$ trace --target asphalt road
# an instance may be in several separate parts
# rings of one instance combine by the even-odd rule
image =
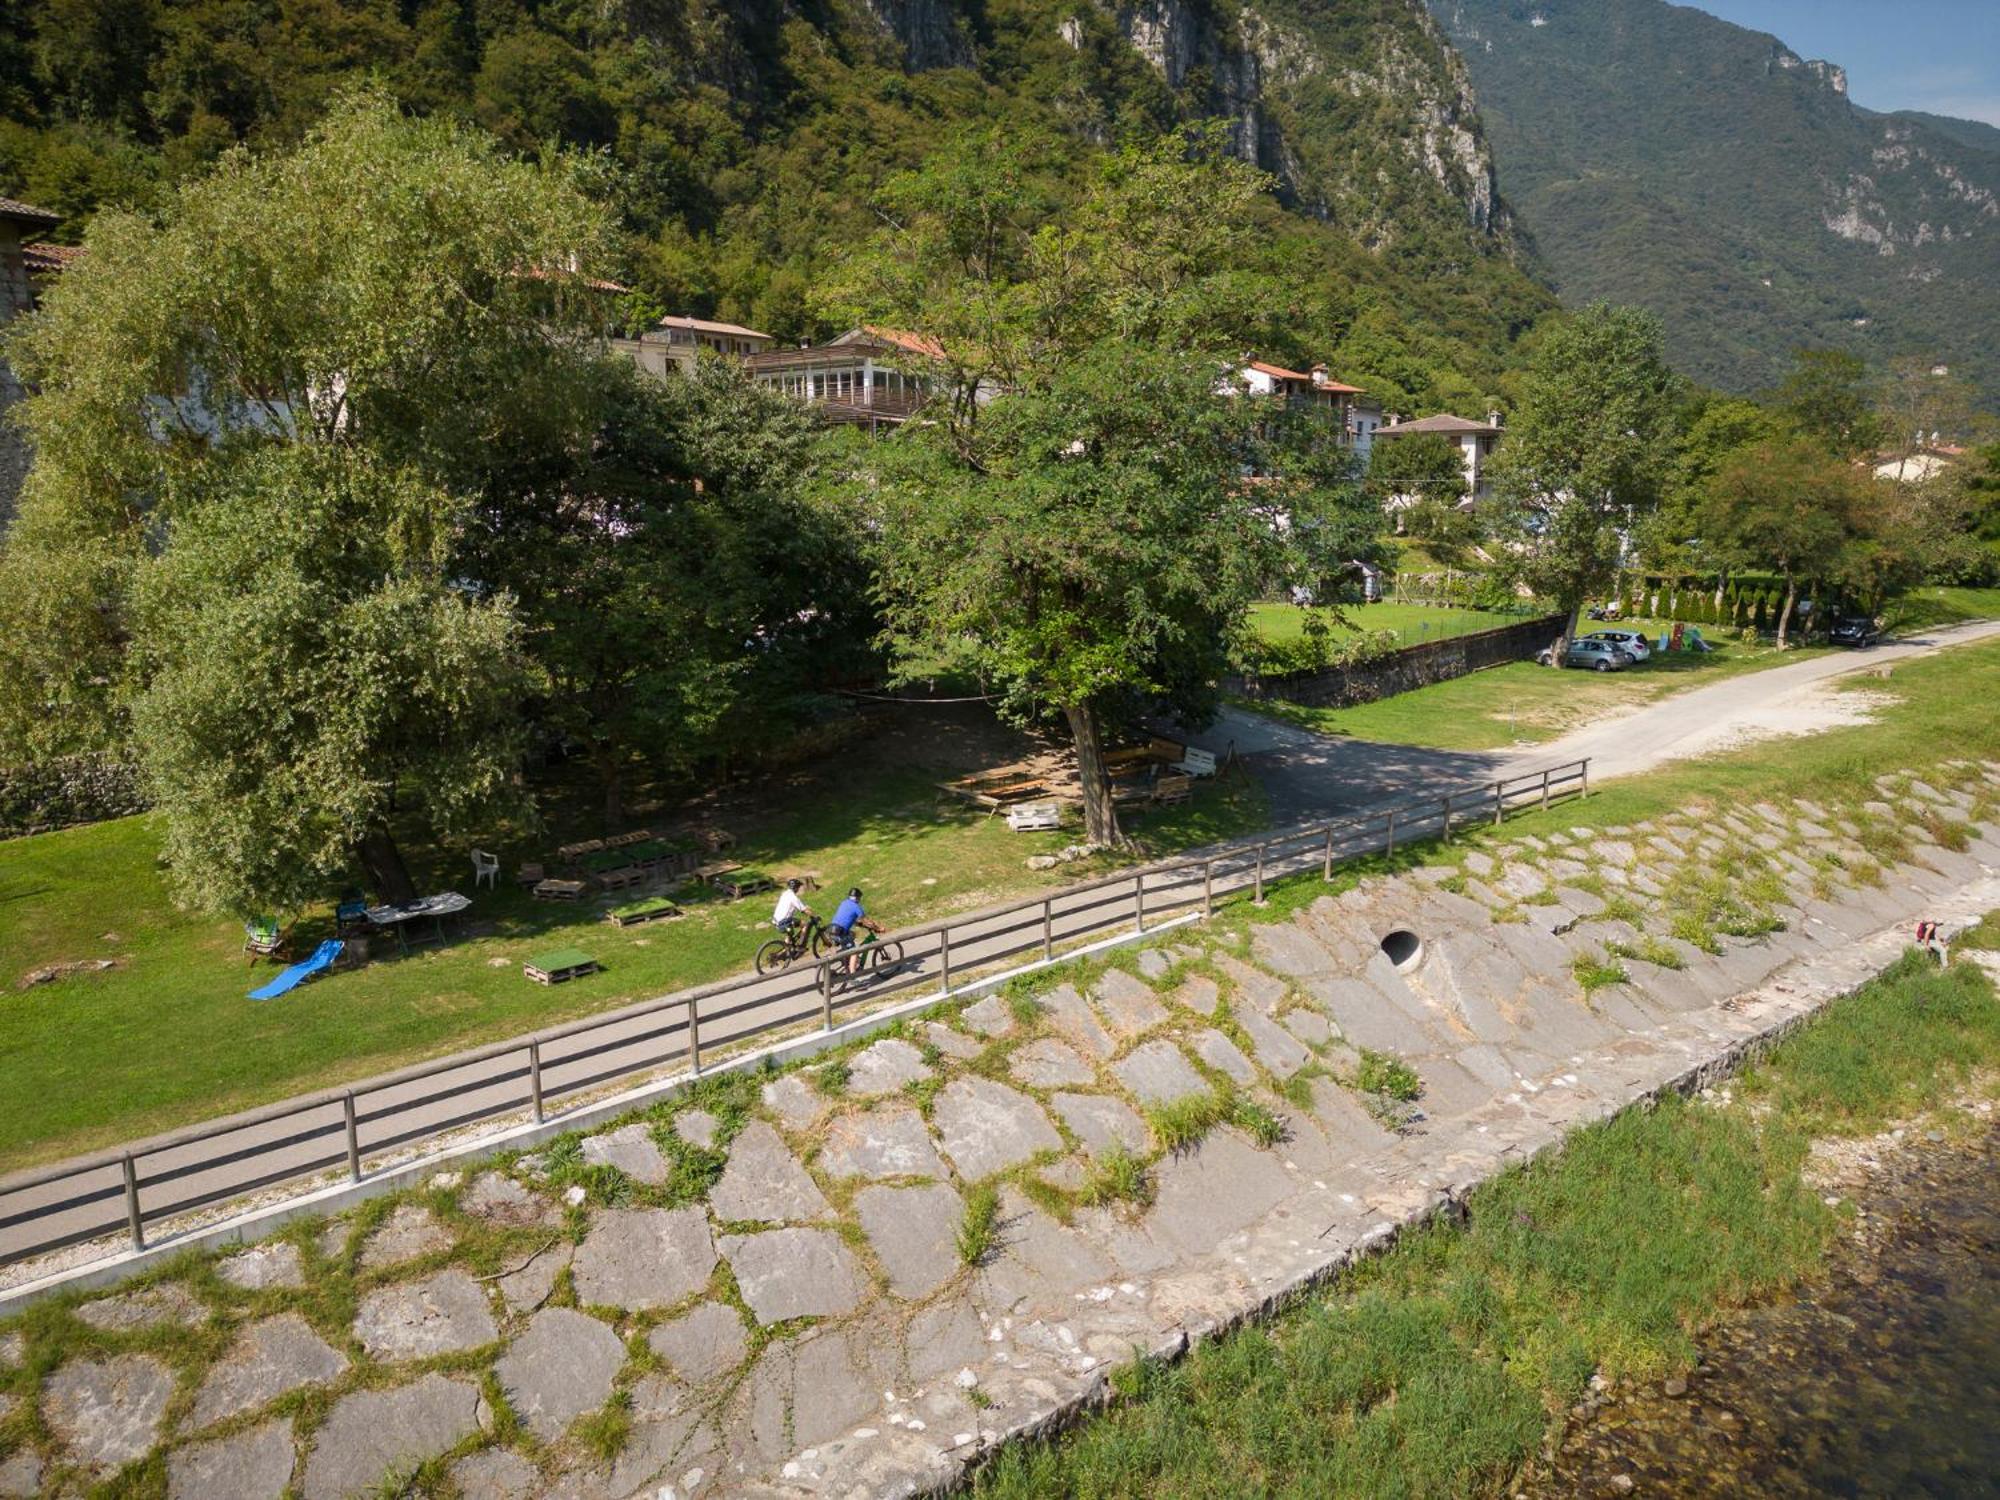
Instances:
[[[1230,707],[1212,728],[1191,737],[1195,743],[1220,752],[1233,746],[1258,774],[1271,798],[1274,821],[1280,826],[1330,817],[1365,803],[1590,757],[1592,781],[1636,774],[1665,762],[1705,753],[1747,736],[1807,733],[1845,721],[1823,701],[1826,682],[1939,650],[2000,636],[2000,620],[1919,633],[1868,649],[1803,659],[1695,689],[1584,726],[1558,739],[1523,748],[1488,751],[1445,751],[1320,734]]]

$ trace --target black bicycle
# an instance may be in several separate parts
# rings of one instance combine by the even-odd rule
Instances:
[[[904,949],[900,942],[881,940],[871,931],[847,950],[848,964],[836,966],[836,974],[843,985],[880,980],[904,963]],[[827,933],[828,952],[838,953],[830,933]]]
[[[836,950],[837,945],[829,930],[816,914],[808,913],[794,922],[786,936],[770,939],[761,945],[756,955],[756,970],[761,975],[779,972],[810,953],[817,958]]]

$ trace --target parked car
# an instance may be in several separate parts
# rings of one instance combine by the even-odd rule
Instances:
[[[1609,641],[1624,651],[1636,661],[1642,663],[1649,659],[1652,649],[1647,636],[1641,632],[1620,629],[1591,632],[1585,639]]]
[[[1563,656],[1561,665],[1603,671],[1622,670],[1633,664],[1635,658],[1621,647],[1608,640],[1594,637],[1584,637],[1572,641]],[[1552,648],[1543,651],[1538,658],[1544,666],[1549,664]]]
[[[1830,637],[1831,644],[1857,648],[1871,646],[1879,640],[1879,631],[1873,619],[1859,616],[1839,617],[1831,628]]]

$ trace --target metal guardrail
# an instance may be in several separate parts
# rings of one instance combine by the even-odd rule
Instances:
[[[812,1024],[831,1031],[839,1014],[929,982],[944,996],[971,975],[1028,952],[1052,961],[1059,948],[1132,924],[1137,930],[1193,907],[1209,916],[1218,898],[1248,890],[1260,901],[1269,882],[1316,867],[1329,879],[1339,863],[1481,822],[1499,823],[1509,810],[1588,793],[1588,759],[1504,779],[1461,785],[1286,833],[1051,891],[1038,897],[887,935],[903,949],[902,961],[855,982],[840,972],[849,954],[805,961],[776,976],[747,975],[630,1006],[340,1088],[327,1090],[0,1181],[0,1264],[11,1263],[125,1230],[134,1249],[144,1248],[146,1226],[283,1182],[343,1167],[352,1181],[362,1180],[365,1158],[451,1129],[527,1109],[541,1123],[555,1100],[679,1061],[697,1076],[725,1050],[750,1039]]]

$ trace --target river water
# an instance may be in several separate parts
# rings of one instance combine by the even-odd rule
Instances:
[[[1596,1412],[1573,1424],[1558,1450],[1519,1491],[1535,1500],[1625,1496],[1784,1496],[2000,1497],[2000,1132],[1989,1132],[1971,1147],[1919,1142],[1883,1173],[1847,1193],[1864,1212],[1834,1254],[1827,1273],[1789,1300],[1741,1312],[1703,1338],[1701,1365],[1685,1379],[1614,1392]]]

